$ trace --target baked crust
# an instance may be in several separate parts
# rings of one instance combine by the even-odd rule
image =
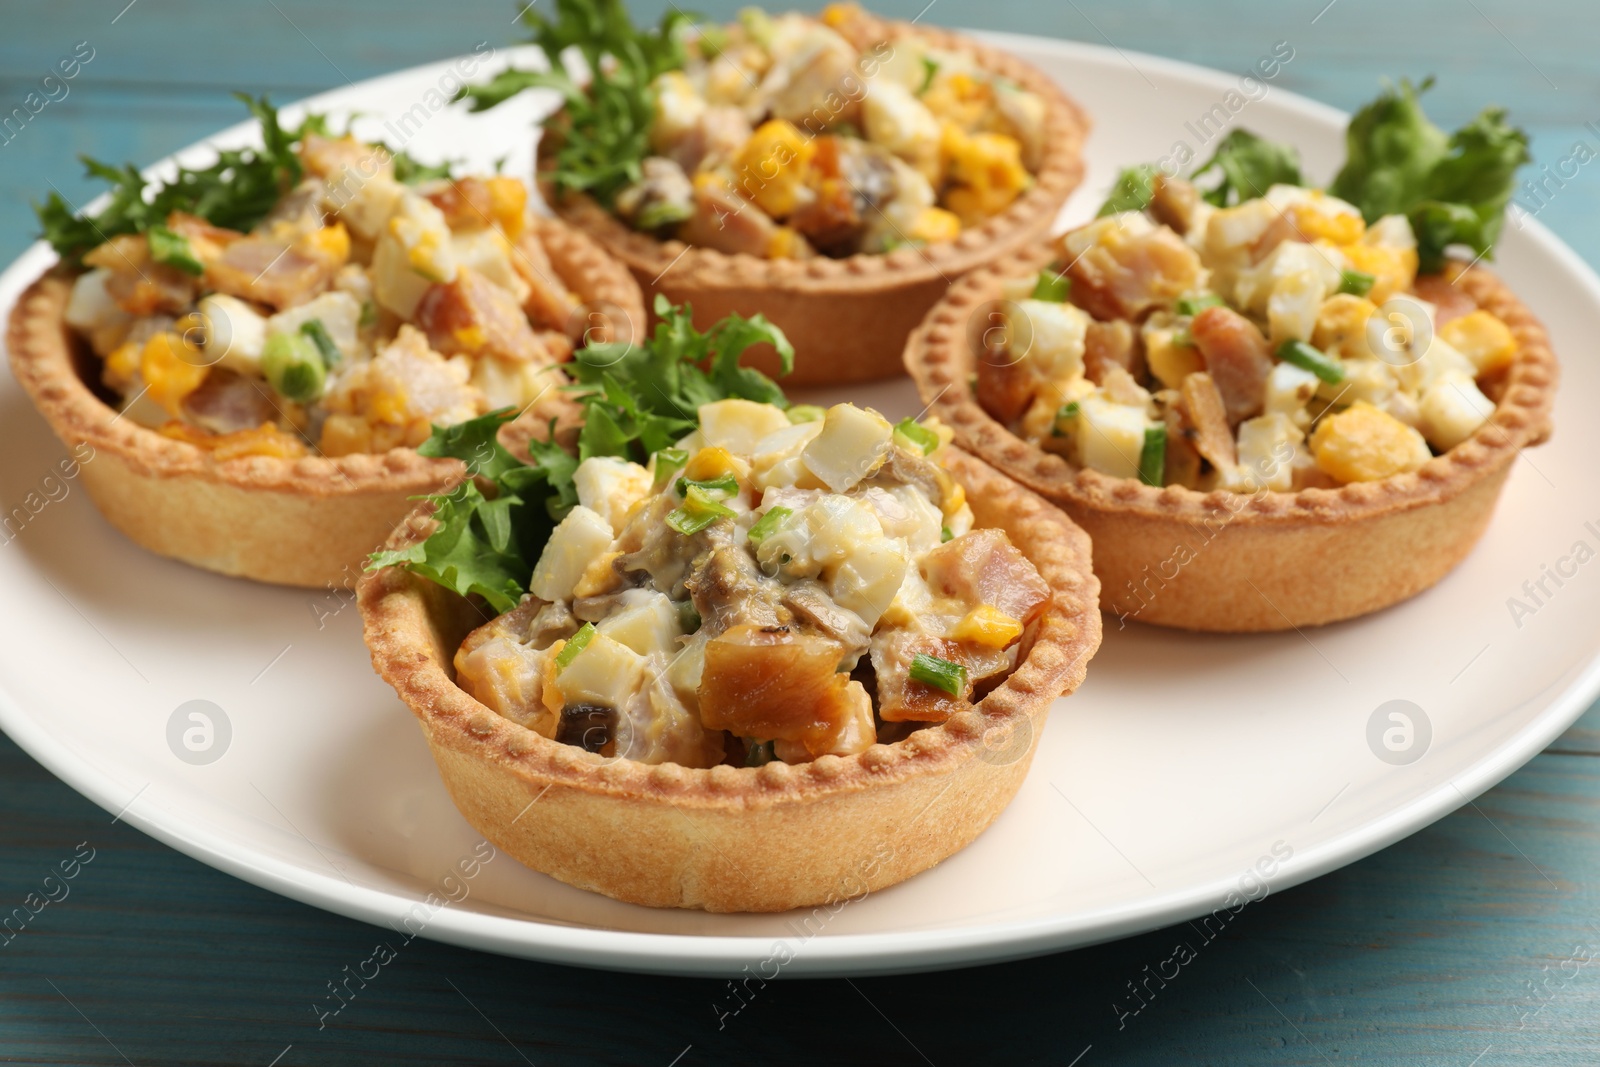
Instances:
[[[1034,243],[1050,230],[1063,204],[1083,177],[1082,147],[1091,122],[1047,75],[1020,59],[954,32],[900,22],[882,21],[887,40],[915,34],[942,49],[970,53],[982,67],[1017,82],[1046,101],[1045,154],[1032,187],[1003,212],[950,241],[880,254],[859,254],[843,258],[771,259],[725,253],[675,240],[661,241],[627,227],[586,194],[555,195],[546,183],[544,193],[558,214],[589,234],[632,270],[650,301],[659,291],[675,304],[692,304],[696,328],[705,329],[728,314],[763,314],[782,328],[798,352],[793,373],[783,380],[785,387],[839,384],[898,376],[902,372],[898,357],[907,336],[952,283],[975,268]],[[753,351],[746,361],[775,374],[776,360]]]
[[[1101,639],[1101,620],[1088,538],[1058,510],[971,456],[952,449],[950,469],[966,488],[979,525],[1003,528],[1052,588],[1025,656],[1007,679],[970,710],[891,745],[879,744],[854,757],[825,756],[809,764],[697,769],[606,758],[538,735],[494,713],[456,685],[451,659],[464,634],[487,619],[470,601],[398,567],[364,576],[357,597],[374,666],[415,713],[453,799],[467,820],[497,847],[563,882],[633,903],[714,911],[779,911],[840,901],[894,884],[936,864],[972,841],[1010,801],[1025,774],[1054,697],[1077,688]],[[392,545],[425,535],[431,523],[424,509]]]
[[[84,382],[79,344],[64,319],[72,279],[56,269],[38,279],[20,298],[9,319],[7,343],[12,371],[55,433],[71,450],[87,444],[94,460],[82,462],[82,482],[104,517],[133,540],[153,552],[221,573],[273,583],[309,587],[351,587],[369,553],[381,545],[415,505],[411,497],[439,490],[463,473],[459,461],[425,458],[409,447],[383,453],[289,459],[260,456],[219,461],[205,450],[122,419]],[[556,219],[536,218],[532,223],[562,281],[587,305],[626,315],[634,337],[642,336],[645,320],[639,289],[628,272],[585,235]],[[553,391],[503,432],[506,443],[528,436],[525,423],[541,423],[566,411],[567,399]]]
[[[932,311],[908,342],[904,361],[931,411],[952,426],[961,445],[1065,509],[1093,538],[1104,609],[1129,619],[1188,629],[1227,632],[1272,631],[1328,623],[1376,611],[1430,588],[1466,556],[1486,528],[1505,478],[1520,450],[1547,440],[1559,369],[1544,327],[1506,285],[1485,269],[1451,264],[1445,277],[1510,328],[1520,347],[1491,418],[1471,438],[1414,472],[1378,481],[1290,492],[1204,493],[1181,486],[1154,487],[1076,467],[1014,434],[979,405],[970,384],[976,357],[969,324],[1001,295],[1001,280],[1035,272],[1053,259],[1054,251],[1041,245],[967,277]]]

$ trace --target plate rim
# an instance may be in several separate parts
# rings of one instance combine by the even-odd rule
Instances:
[[[1236,887],[1237,875],[1223,875],[1135,901],[1057,917],[884,933],[850,933],[807,938],[783,968],[786,975],[811,977],[896,974],[996,963],[1098,944],[1174,924],[1214,911]],[[0,727],[37,762],[92,802],[184,855],[266,890],[340,915],[389,929],[418,902],[397,891],[356,884],[232,842],[172,811],[138,811],[142,788],[129,799],[114,774],[59,742],[20,705],[0,678]],[[653,974],[727,976],[771,956],[778,936],[634,932],[447,908],[440,908],[416,936],[494,953],[570,965]],[[1600,692],[1599,644],[1569,683],[1521,730],[1461,772],[1399,806],[1293,855],[1272,879],[1271,892],[1289,888],[1365,858],[1464,806],[1531,760],[1583,714]],[[1200,64],[1084,42],[1017,33],[962,29],[1002,48],[1053,55],[1062,61],[1124,62],[1175,78],[1210,84],[1233,75]],[[1525,219],[1526,238],[1600,304],[1600,274],[1537,219]],[[404,68],[282,105],[293,116],[356,90],[368,91],[388,80],[404,81],[443,71],[465,57],[457,56]],[[33,243],[0,274],[0,314],[7,314],[25,287],[53,257],[43,241]],[[245,120],[189,145],[141,170],[149,174],[248,136],[255,124]],[[1279,91],[1288,106],[1313,121],[1344,122],[1346,112],[1284,88]],[[496,52],[509,63],[536,53],[532,46],[509,46]]]

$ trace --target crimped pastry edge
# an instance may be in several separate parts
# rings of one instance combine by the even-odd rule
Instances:
[[[336,457],[315,455],[292,459],[259,456],[220,461],[203,449],[122,419],[83,382],[74,364],[73,340],[63,318],[72,281],[54,268],[33,283],[12,309],[6,341],[13,373],[60,438],[114,453],[144,473],[162,477],[200,477],[243,488],[281,491],[316,497],[375,491],[423,492],[442,484],[460,469],[457,461],[425,458],[411,448],[396,448],[384,453],[357,453]],[[531,222],[564,282],[590,304],[612,304],[627,312],[636,337],[643,337],[645,317],[639,290],[633,279],[588,236],[557,219],[536,216]]]
[[[1000,785],[941,791],[972,812],[973,821],[957,839],[942,834],[917,838],[915,855],[901,857],[877,889],[923,870],[963,847],[995,817],[1020,784],[1054,698],[1077,688],[1100,641],[1099,584],[1091,569],[1089,538],[1060,511],[974,457],[951,449],[950,470],[966,486],[980,525],[1001,527],[1038,568],[1052,590],[1025,658],[1003,683],[970,710],[891,745],[879,744],[853,757],[826,756],[808,764],[700,769],[612,760],[542,737],[491,711],[456,685],[451,664],[456,642],[486,614],[460,597],[397,567],[368,574],[358,586],[358,600],[374,667],[418,717],[459,807],[481,802],[483,791],[516,791],[532,800],[558,788],[561,802],[546,808],[544,819],[571,803],[592,807],[608,801],[695,816],[785,820],[805,814],[796,806],[815,805],[818,811],[854,799],[874,813],[898,785],[971,771],[967,780]],[[603,856],[569,860],[525,854],[516,858],[565,881],[637,903],[728,911],[772,911],[819,903],[814,877],[805,871],[757,871],[753,885],[713,886],[677,870],[611,873]],[[1021,731],[1029,746],[999,773],[982,757],[995,736],[1016,737]],[[516,855],[511,827],[486,816],[477,829]],[[425,535],[432,523],[423,509],[390,544]],[[864,813],[860,833],[881,829]],[[712,863],[714,858],[690,856],[682,864]],[[840,840],[841,856],[857,844]]]
[[[907,342],[905,364],[930,410],[953,427],[961,444],[1001,470],[1044,495],[1109,513],[1142,514],[1195,523],[1226,509],[1236,524],[1358,521],[1453,498],[1480,479],[1502,468],[1517,452],[1547,440],[1559,369],[1543,325],[1500,279],[1482,267],[1449,266],[1447,276],[1480,306],[1504,320],[1520,346],[1502,397],[1490,419],[1471,438],[1413,472],[1378,481],[1288,492],[1260,491],[1247,494],[1218,490],[1205,493],[1182,486],[1157,487],[1071,466],[1066,460],[1016,436],[980,406],[970,384],[976,358],[968,341],[968,320],[988,302],[999,298],[1002,280],[1036,271],[1054,259],[1055,253],[1049,246],[1030,249],[974,273],[954,286]]]

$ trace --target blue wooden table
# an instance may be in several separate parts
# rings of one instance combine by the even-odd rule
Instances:
[[[324,1026],[314,1010],[344,966],[369,954],[375,930],[260,891],[172,852],[96,809],[0,738],[0,911],[24,900],[62,860],[92,855],[69,890],[0,951],[0,1061],[34,1063],[229,1064],[462,1063],[527,1064],[886,1063],[1228,1064],[1431,1063],[1470,1065],[1600,1063],[1600,832],[1600,713],[1596,711],[1505,783],[1464,809],[1366,861],[1259,903],[1134,1014],[1128,988],[1173,951],[1182,929],[1021,963],[927,976],[772,984],[722,1029],[714,1011],[723,983],[615,975],[505,959],[419,941]],[[89,195],[75,153],[146,163],[238,119],[229,90],[267,91],[282,101],[513,36],[512,3],[280,0],[244,5],[181,0],[59,0],[11,6],[0,42],[0,117],[12,112],[62,58],[92,56],[35,116],[0,135],[0,260],[21,252],[33,234],[28,203],[54,185],[75,203]],[[1370,98],[1381,75],[1441,75],[1429,109],[1452,126],[1492,99],[1532,132],[1536,164],[1556,165],[1580,141],[1598,145],[1600,12],[1590,0],[1533,3],[1510,0],[1325,0],[1114,3],[1110,0],[934,0],[929,21],[1062,36],[1244,70],[1265,41],[1290,40],[1298,53],[1285,86],[1346,109]],[[1561,186],[1539,215],[1592,263],[1600,263],[1600,173],[1589,169]],[[885,0],[878,9],[910,18],[926,0]],[[689,5],[716,16],[733,9],[722,1]]]

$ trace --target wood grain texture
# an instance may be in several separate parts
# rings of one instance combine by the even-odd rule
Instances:
[[[41,890],[43,877],[84,842],[96,851],[61,902],[49,905],[0,950],[0,1061],[28,1063],[459,1064],[824,1062],[849,1064],[1074,1063],[1311,1064],[1338,1063],[1591,1064],[1600,1059],[1600,979],[1596,892],[1600,884],[1600,711],[1592,710],[1545,754],[1482,799],[1369,860],[1248,907],[1212,942],[1187,925],[1080,952],[950,974],[769,985],[720,1029],[713,1005],[727,996],[723,982],[619,976],[512,960],[416,941],[322,1028],[312,1007],[385,936],[382,931],[279,898],[198,864],[111,820],[2,739],[0,747],[0,916]],[[59,0],[11,17],[0,40],[0,117],[20,105],[41,76],[80,40],[97,50],[69,90],[0,146],[0,259],[20,253],[34,230],[29,204],[55,186],[76,202],[87,195],[75,154],[148,162],[238,119],[227,90],[268,91],[282,101],[510,37],[515,4],[497,1],[447,5],[409,0],[279,0],[266,4],[202,4],[197,0]],[[1382,75],[1441,76],[1429,107],[1443,123],[1459,123],[1486,100],[1502,101],[1533,134],[1536,165],[1554,165],[1580,140],[1599,146],[1600,73],[1591,56],[1600,16],[1589,2],[1310,0],[1215,0],[1209,4],[939,0],[924,15],[931,22],[1056,35],[1240,70],[1279,39],[1297,48],[1282,85],[1346,109],[1370,99]],[[1600,262],[1600,169],[1585,166],[1539,215],[1589,261]],[[1160,977],[1181,941],[1195,956],[1163,984]],[[884,14],[911,18],[927,0],[879,3]],[[735,2],[685,5],[724,16]],[[663,3],[635,6],[652,19]]]

